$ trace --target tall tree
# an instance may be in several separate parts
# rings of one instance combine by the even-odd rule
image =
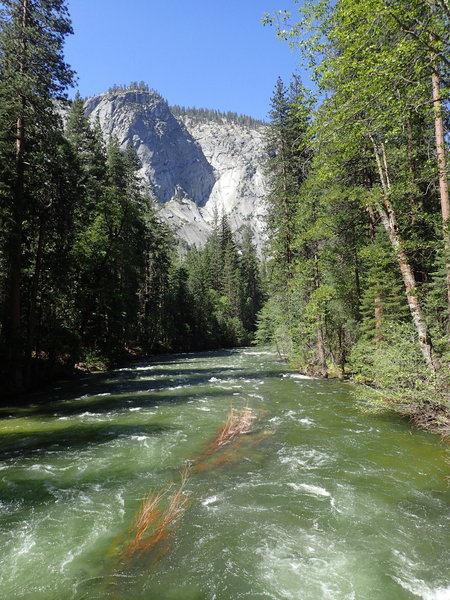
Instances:
[[[3,213],[7,215],[6,242],[5,252],[8,274],[4,316],[4,334],[9,357],[17,366],[24,357],[25,329],[23,321],[26,310],[24,303],[23,280],[25,236],[34,236],[36,232],[28,230],[31,221],[30,206],[35,200],[37,192],[32,174],[42,160],[50,160],[52,153],[56,154],[56,135],[61,125],[55,101],[63,96],[65,89],[73,82],[73,73],[63,60],[63,45],[65,39],[72,31],[65,0],[4,0],[0,16],[0,130],[2,159],[6,184],[2,189]],[[43,141],[50,141],[49,145],[44,146]],[[15,376],[19,379],[19,369]]]
[[[407,145],[408,118],[412,111],[421,112],[429,123],[432,117],[429,100],[430,50],[426,51],[403,29],[392,15],[392,10],[405,12],[425,5],[422,0],[387,3],[381,0],[370,3],[345,0],[336,3],[324,1],[306,2],[300,11],[301,19],[290,31],[294,39],[301,35],[300,45],[320,64],[315,73],[322,90],[328,94],[317,120],[316,134],[323,143],[331,143],[341,158],[341,165],[357,159],[357,153],[366,153],[368,147],[372,154],[370,169],[373,173],[364,181],[369,192],[367,199],[383,225],[393,248],[403,277],[404,287],[423,357],[432,371],[437,367],[419,293],[419,283],[415,274],[407,232],[411,221],[411,195],[420,193],[412,180],[406,178],[405,160]],[[305,31],[311,34],[305,42]]]
[[[271,100],[270,121],[267,136],[267,146],[269,157],[266,167],[271,188],[268,198],[268,224],[271,242],[271,252],[274,256],[282,278],[291,279],[293,275],[292,268],[294,257],[293,241],[295,233],[295,219],[297,211],[297,196],[301,185],[306,178],[311,156],[311,152],[306,136],[310,116],[311,102],[298,77],[294,76],[288,88],[279,77]]]

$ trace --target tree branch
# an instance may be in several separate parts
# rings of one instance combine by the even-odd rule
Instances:
[[[390,14],[399,25],[403,31],[418,41],[422,44],[429,50],[435,54],[438,55],[440,60],[450,68],[450,60],[440,51],[434,46],[424,39],[413,30],[410,29],[395,13],[391,11]],[[436,35],[437,42],[438,40],[445,44],[445,40]],[[435,33],[427,29],[426,33],[435,35]]]

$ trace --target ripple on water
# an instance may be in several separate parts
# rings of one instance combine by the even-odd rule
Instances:
[[[4,517],[0,531],[0,589],[8,600],[28,597],[41,600],[107,599],[117,590],[118,597],[229,600],[391,600],[395,599],[450,600],[449,582],[438,576],[444,572],[447,501],[443,487],[433,491],[429,477],[408,483],[411,473],[427,472],[436,455],[425,453],[420,461],[422,433],[413,448],[409,432],[386,419],[362,416],[352,409],[347,390],[338,383],[322,383],[297,373],[284,373],[287,365],[263,359],[269,351],[245,350],[229,356],[225,353],[183,357],[182,361],[133,366],[120,370],[106,382],[114,398],[113,409],[108,399],[102,407],[98,379],[75,392],[67,408],[61,395],[50,404],[53,422],[63,431],[73,428],[73,445],[53,447],[40,445],[39,432],[24,431],[16,447],[19,454],[2,462],[0,511]],[[229,406],[246,402],[261,412],[257,427],[276,429],[275,435],[259,445],[250,443],[259,436],[247,436],[237,448],[235,462],[222,463],[191,477],[186,487],[192,502],[180,523],[169,551],[150,571],[147,563],[110,575],[120,534],[126,534],[145,495],[179,480],[179,470],[186,459],[195,455],[224,422]],[[141,395],[150,383],[158,405],[147,409]],[[170,403],[168,395],[189,385],[192,390],[171,395],[184,397],[185,402]],[[123,580],[113,591],[104,582]],[[34,454],[22,451],[26,439]],[[38,427],[51,429],[44,418]]]
[[[408,548],[408,554],[394,549],[393,553],[394,573],[391,578],[400,586],[423,600],[450,600],[450,586],[447,581],[438,581],[446,576],[445,572],[439,573],[435,580],[435,584],[431,585],[421,578],[420,573],[423,569],[423,560],[416,554],[414,547]]]
[[[278,452],[278,460],[288,471],[292,471],[298,473],[304,470],[310,470],[319,469],[323,467],[331,465],[334,461],[333,457],[328,454],[314,448],[300,447],[302,448],[283,447]]]
[[[356,595],[351,579],[348,575],[349,569],[346,556],[340,553],[332,538],[321,535],[316,532],[308,532],[300,530],[293,532],[283,528],[274,528],[265,543],[256,549],[254,554],[259,558],[258,577],[264,578],[267,588],[279,598],[285,600],[348,600],[353,599],[361,600]]]

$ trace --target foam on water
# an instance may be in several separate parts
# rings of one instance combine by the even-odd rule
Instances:
[[[313,380],[317,378],[298,373],[286,373],[281,375],[283,378],[287,378],[301,380]]]
[[[337,382],[303,381],[312,378],[286,371],[286,364],[277,362],[270,351],[248,350],[200,354],[130,367],[89,380],[81,396],[80,385],[66,402],[60,389],[48,412],[30,411],[31,417],[3,422],[13,436],[9,441],[15,453],[0,463],[0,589],[8,600],[76,600],[143,599],[152,598],[227,600],[380,600],[395,599],[450,600],[450,582],[445,579],[445,527],[448,522],[438,443],[409,431],[404,423],[354,411],[346,387]],[[124,566],[118,558],[144,498],[156,491],[178,489],[181,468],[188,459],[195,462],[227,419],[228,408],[249,405],[258,415],[254,431],[210,456],[185,484],[190,503],[167,547]],[[149,398],[145,397],[150,375],[155,382]]]
[[[278,451],[279,460],[281,464],[286,466],[288,470],[298,472],[302,469],[312,470],[326,466],[332,463],[332,457],[325,453],[313,448],[296,449],[288,448],[283,448]]]
[[[423,600],[450,600],[450,587],[442,587],[432,588],[422,580],[418,579],[414,579],[406,581],[399,577],[393,577],[394,580],[404,589],[410,592]]]
[[[123,367],[125,368],[116,369],[115,372],[131,372],[138,371],[136,372],[142,371],[146,371],[154,369],[158,366],[154,365],[143,365],[144,366]]]
[[[288,483],[289,487],[297,491],[302,490],[316,496],[330,497],[331,495],[327,490],[319,486],[311,485],[303,483],[298,484],[296,483]]]
[[[213,495],[201,501],[201,504],[206,507],[207,507],[218,502],[218,497],[217,495]]]
[[[285,530],[274,530],[271,537],[264,546],[258,548],[255,554],[260,559],[259,570],[259,576],[265,580],[267,588],[278,598],[285,600],[323,600],[349,600],[353,598],[357,598],[353,584],[350,578],[346,576],[348,568],[346,557],[341,555],[337,552],[332,540],[300,532],[298,536]]]
[[[15,551],[16,556],[26,555],[30,553],[30,552],[36,545],[36,541],[34,538],[32,533],[27,530],[23,531],[25,532],[20,532],[18,537],[17,544]]]

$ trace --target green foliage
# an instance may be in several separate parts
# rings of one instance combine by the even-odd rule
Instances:
[[[265,125],[264,122],[245,115],[241,115],[234,112],[222,112],[215,109],[211,109],[191,107],[185,107],[177,105],[172,105],[170,109],[173,115],[177,117],[187,117],[197,123],[202,123],[210,121],[218,123],[232,123],[254,129]]]
[[[121,84],[115,84],[111,86],[108,90],[108,92],[113,94],[115,93],[138,92],[148,92],[162,100],[164,99],[157,91],[152,88],[146,83],[143,81],[138,82],[131,82],[127,85]]]
[[[284,358],[292,355],[292,338],[287,326],[285,315],[282,310],[281,304],[276,297],[271,297],[264,305],[257,317],[257,329],[254,341],[255,345],[269,345],[275,347],[279,355]]]
[[[447,400],[444,386],[447,368],[443,369],[437,379],[432,375],[423,360],[417,342],[417,335],[410,323],[396,324],[390,325],[380,346],[376,349],[372,341],[361,339],[353,348],[349,361],[349,367],[355,374],[355,382],[366,384],[367,388],[362,388],[357,392],[363,398],[367,397],[373,402],[399,409],[404,410],[413,405],[426,405],[433,402],[445,404]]]
[[[252,242],[250,229],[244,232],[242,246],[236,243],[227,220],[223,217],[216,225],[203,250],[191,250],[186,257],[184,265],[187,273],[187,291],[190,296],[189,302],[194,308],[191,329],[192,339],[191,344],[198,348],[200,344],[208,348],[223,346],[229,347],[246,345],[251,341],[256,325],[256,315],[261,306],[262,296],[258,260]]]
[[[435,117],[431,100],[431,74],[440,71],[442,101],[448,98],[449,13],[443,2],[431,3],[415,0],[360,2],[352,1],[308,0],[299,4],[297,14],[281,11],[264,19],[266,24],[277,25],[279,37],[287,40],[308,62],[323,102],[312,112],[307,94],[291,95],[280,79],[276,84],[268,138],[274,150],[269,165],[273,184],[269,199],[268,230],[271,237],[269,300],[259,315],[257,341],[275,343],[276,330],[282,331],[288,355],[300,369],[321,374],[352,372],[397,402],[426,402],[426,396],[445,394],[449,323],[446,269],[442,249],[442,225],[437,188],[437,163],[432,143]],[[433,352],[441,357],[437,383],[433,375]],[[448,124],[448,104],[444,104],[444,122]]]
[[[386,333],[394,323],[409,321],[410,317],[405,295],[403,292],[401,278],[392,252],[383,236],[379,235],[373,244],[365,247],[361,250],[360,255],[363,273],[362,280],[363,291],[361,299],[361,318],[360,331],[362,336],[370,340],[383,339]]]
[[[0,162],[1,166],[0,209],[3,236],[0,246],[0,259],[2,270],[0,298],[1,328],[2,368],[6,369],[5,388],[20,386],[31,374],[30,356],[39,357],[41,340],[46,334],[51,340],[56,337],[38,328],[38,310],[40,299],[47,293],[61,295],[64,284],[59,277],[64,266],[64,259],[58,265],[55,260],[57,253],[65,250],[70,240],[70,227],[68,237],[62,233],[71,220],[74,206],[73,179],[65,161],[70,160],[70,150],[61,136],[61,124],[55,100],[64,99],[66,87],[73,82],[73,71],[65,64],[62,52],[65,38],[72,32],[66,4],[63,0],[38,1],[26,3],[16,0],[5,0],[0,13]],[[55,272],[48,273],[49,265],[55,266]]]

